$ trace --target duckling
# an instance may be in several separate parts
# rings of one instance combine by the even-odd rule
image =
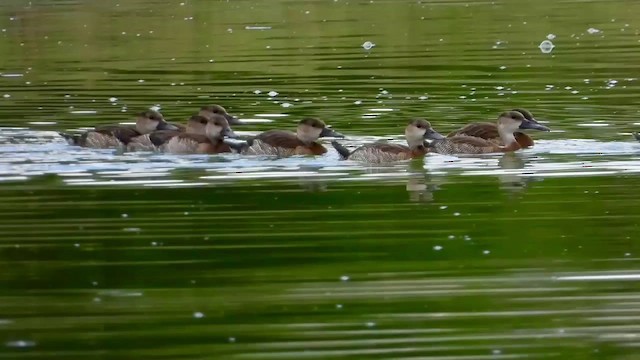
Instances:
[[[140,135],[149,133],[155,130],[173,130],[177,129],[174,125],[167,123],[159,112],[152,110],[147,110],[136,115],[136,125],[111,125],[99,126],[94,129],[78,135],[74,134],[69,134],[60,132],[59,134],[67,140],[69,144],[93,148],[118,148],[124,146],[130,142],[132,138]]]
[[[496,127],[502,142],[504,146],[499,145],[487,139],[465,135],[456,135],[442,139],[432,138],[433,141],[429,144],[430,150],[442,154],[475,154],[499,152],[509,152],[518,150],[522,148],[515,138],[514,133],[517,129],[533,129],[543,131],[549,131],[548,128],[536,122],[533,122],[525,118],[523,114],[518,111],[508,111],[501,114],[498,119]]]
[[[343,135],[327,127],[323,121],[315,118],[305,118],[298,123],[296,132],[281,130],[272,130],[266,131],[248,140],[247,143],[237,148],[240,153],[251,155],[275,155],[281,157],[297,155],[321,155],[327,152],[326,148],[316,141],[321,137],[338,137],[343,138]]]
[[[232,152],[232,148],[223,141],[224,137],[236,137],[228,122],[224,116],[219,114],[214,114],[208,119],[202,116],[196,115],[190,119],[192,123],[206,121],[204,134],[182,132],[176,135],[172,136],[164,143],[161,139],[157,139],[161,151],[174,154],[214,154],[219,153]],[[154,135],[150,139],[154,141]]]
[[[208,117],[197,115],[193,115],[188,120],[186,126],[179,125],[182,127],[175,130],[157,130],[147,134],[138,136],[131,139],[127,146],[127,151],[153,151],[158,150],[158,146],[162,145],[168,141],[173,137],[183,133],[191,134],[206,135],[206,126],[211,115]]]
[[[344,159],[373,163],[380,163],[407,160],[413,158],[421,158],[428,152],[428,148],[424,144],[426,138],[435,139],[444,139],[445,137],[434,130],[429,122],[424,119],[417,118],[411,121],[405,128],[405,136],[408,146],[403,145],[380,142],[365,145],[358,148],[351,152],[336,141],[331,142],[333,146]]]
[[[463,135],[480,138],[490,141],[498,145],[504,145],[500,137],[496,123],[477,122],[475,123],[471,123],[459,129],[448,134],[447,137],[451,137],[461,135]],[[532,147],[534,143],[532,138],[523,132],[515,132],[514,136],[522,148]],[[520,112],[525,118],[531,122],[538,124],[537,120],[533,117],[532,113],[525,109],[513,109],[512,111]]]

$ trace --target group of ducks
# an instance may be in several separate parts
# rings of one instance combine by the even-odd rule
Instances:
[[[230,115],[221,105],[203,106],[198,113],[190,117],[185,126],[167,122],[159,111],[150,110],[137,114],[135,125],[116,125],[98,126],[81,134],[59,133],[72,145],[94,148],[117,148],[129,151],[158,151],[175,154],[213,154],[230,152],[251,155],[274,155],[280,157],[299,155],[322,155],[328,150],[318,142],[320,137],[345,138],[342,134],[333,130],[322,121],[315,118],[306,118],[300,121],[295,132],[283,130],[268,130],[255,136],[242,138],[234,133],[231,126],[244,124],[238,118]],[[537,121],[529,111],[522,109],[515,109],[501,113],[496,123],[471,123],[444,136],[434,130],[429,122],[424,119],[412,119],[405,129],[406,145],[384,142],[374,142],[351,150],[334,140],[330,143],[344,159],[368,162],[390,162],[422,157],[429,152],[444,154],[476,154],[500,152],[510,152],[533,146],[531,137],[517,130],[526,129],[545,131],[551,130]]]

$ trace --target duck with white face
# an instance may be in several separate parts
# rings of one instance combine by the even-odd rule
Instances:
[[[492,142],[498,145],[504,145],[500,137],[496,123],[480,122],[474,122],[463,127],[448,134],[447,137],[451,137],[459,135],[462,135],[481,138]],[[514,136],[522,148],[532,147],[534,143],[533,139],[528,135],[520,131],[514,132]],[[511,110],[521,113],[525,119],[537,124],[540,124],[534,117],[532,113],[525,109],[521,108]]]
[[[317,141],[323,137],[343,138],[344,136],[328,127],[323,121],[315,118],[305,118],[299,122],[295,132],[283,130],[269,130],[259,134],[252,138],[248,139],[246,143],[235,147],[240,153],[250,155],[274,155],[280,157],[284,157],[296,155],[322,155],[328,150]]]
[[[79,135],[75,135],[64,133],[59,133],[72,145],[93,148],[124,148],[134,138],[141,135],[150,133],[156,130],[173,130],[178,129],[174,125],[167,123],[159,112],[152,110],[148,110],[137,114],[135,125],[111,125],[99,126],[94,129]]]
[[[457,135],[441,139],[433,138],[429,145],[432,151],[441,154],[476,154],[500,152],[509,152],[516,151],[522,148],[513,134],[519,129],[530,129],[542,131],[549,131],[549,128],[536,122],[526,119],[523,114],[518,111],[508,111],[501,114],[498,118],[496,126],[500,139],[503,145],[499,145],[489,140],[479,137],[463,135]]]
[[[420,158],[427,154],[429,150],[424,144],[426,139],[443,139],[444,137],[433,129],[430,123],[426,119],[418,118],[410,121],[405,128],[405,138],[407,142],[407,146],[398,144],[378,142],[361,146],[350,152],[347,148],[335,141],[332,144],[342,158],[367,163],[383,163],[407,160],[415,158]]]
[[[198,125],[199,130],[202,124],[205,124],[203,133],[194,133],[184,132],[170,138],[169,140],[158,146],[161,151],[174,154],[212,154],[232,152],[232,148],[224,142],[224,138],[234,138],[238,136],[234,133],[225,117],[216,113],[208,119],[199,115],[195,115],[191,117],[189,122],[194,126]]]

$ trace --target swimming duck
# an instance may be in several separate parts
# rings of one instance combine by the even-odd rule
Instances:
[[[517,141],[513,133],[520,129],[533,129],[543,131],[549,131],[548,128],[538,123],[526,119],[522,113],[518,111],[507,111],[500,115],[497,122],[496,127],[503,145],[499,145],[492,141],[480,137],[476,137],[465,135],[456,135],[442,139],[434,138],[429,145],[430,150],[442,154],[475,154],[499,152],[509,152],[521,149],[522,147]]]
[[[111,125],[99,126],[82,134],[76,134],[58,133],[63,137],[72,145],[94,148],[118,148],[126,145],[135,137],[149,133],[155,130],[175,130],[177,127],[166,122],[163,117],[159,112],[152,110],[147,110],[136,115],[136,125]]]
[[[463,135],[480,138],[490,141],[498,145],[504,145],[500,137],[496,123],[478,122],[467,124],[462,128],[448,134],[447,137],[451,137],[461,135]],[[515,132],[514,137],[523,149],[534,145],[533,138],[522,132]],[[512,111],[520,112],[525,118],[531,122],[538,124],[537,120],[533,116],[527,109],[513,109]]]
[[[193,115],[187,121],[186,126],[180,125],[180,128],[173,130],[157,130],[150,133],[134,137],[130,141],[127,146],[127,151],[153,151],[158,150],[158,146],[162,145],[168,141],[173,137],[183,133],[202,135],[206,135],[206,127],[208,120],[213,117],[211,115],[207,117],[199,115]]]
[[[208,119],[217,114],[225,117],[230,125],[243,123],[235,117],[227,113],[225,108],[214,103],[213,105],[203,106],[197,114]],[[158,144],[151,141],[150,138],[150,134],[146,134],[133,138],[127,148],[128,151],[153,151],[157,149]],[[172,133],[161,129],[162,133],[158,134],[157,139],[164,138],[168,140],[171,134],[174,136],[181,132],[186,132],[204,135],[204,130],[206,123],[200,125],[191,123],[188,119],[187,126],[179,124],[170,124],[175,126],[178,132]]]
[[[380,142],[365,145],[358,148],[351,152],[346,148],[337,142],[333,140],[332,145],[344,159],[373,163],[379,163],[405,160],[422,157],[428,152],[428,148],[424,144],[426,138],[433,139],[444,139],[445,137],[434,130],[429,122],[423,119],[414,119],[405,127],[405,136],[408,146],[403,145]]]
[[[232,152],[232,148],[223,141],[225,137],[234,137],[236,136],[225,117],[219,114],[215,114],[209,118],[198,115],[191,116],[189,123],[191,125],[206,123],[204,127],[204,134],[186,132],[170,135],[168,139],[159,134],[152,134],[150,138],[158,144],[161,151],[174,154],[214,154],[219,153]]]
[[[324,122],[315,118],[305,118],[298,123],[296,132],[281,130],[272,130],[266,131],[252,138],[248,139],[246,144],[241,145],[238,149],[242,154],[255,155],[275,155],[281,157],[296,155],[321,155],[327,152],[326,148],[316,141],[321,137],[344,137],[343,135],[326,126]]]

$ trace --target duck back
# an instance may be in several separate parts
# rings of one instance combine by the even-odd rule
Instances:
[[[500,137],[497,125],[495,123],[479,122],[471,123],[458,130],[452,132],[447,135],[448,139],[455,136],[462,136],[475,137],[487,140],[496,145],[504,145]],[[515,131],[514,136],[519,144],[522,148],[530,147],[534,145],[533,139],[525,133]]]
[[[456,154],[479,154],[496,152],[500,152],[500,147],[492,142],[481,138],[462,135],[458,135],[439,140],[433,141],[429,146],[434,152],[447,155]]]
[[[326,149],[321,145],[317,143],[313,143],[308,145],[298,139],[295,133],[287,131],[277,130],[269,130],[258,135],[249,141],[249,146],[242,151],[243,154],[252,155],[271,155],[280,157],[284,157],[296,155],[320,155],[325,153]]]

